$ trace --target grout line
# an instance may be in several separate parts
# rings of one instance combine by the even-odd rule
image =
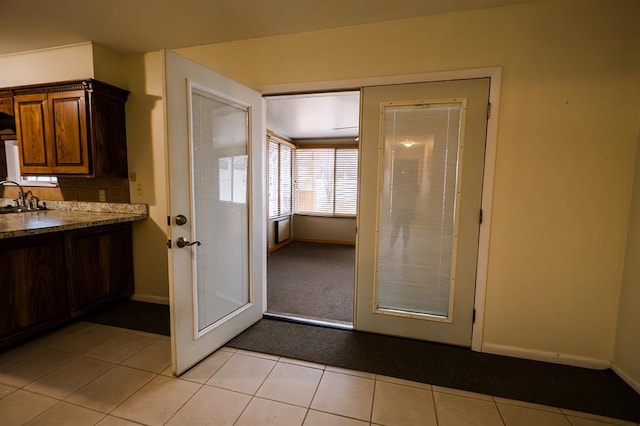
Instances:
[[[219,371],[224,367],[235,354],[236,353],[231,353],[229,357],[216,368],[207,378],[203,384],[203,385],[208,384],[208,381]],[[218,350],[209,355],[206,359],[211,356],[215,354],[217,352],[221,350],[219,348]],[[230,352],[223,351],[223,352],[228,353]],[[194,368],[198,365],[196,364],[196,366],[191,367]],[[199,362],[203,362],[205,360],[203,360]]]
[[[369,421],[370,425],[373,421],[373,413],[375,402],[376,391],[378,386],[378,381],[376,380],[374,380],[374,386],[371,404],[369,419]]]
[[[325,375],[326,370],[324,368],[321,373],[320,379],[319,379],[317,383],[310,402],[309,405],[309,410],[311,410],[311,407],[316,397],[321,383]]]
[[[160,375],[156,373],[155,377],[153,377],[142,385],[130,395],[111,409],[108,413],[109,414],[116,410],[118,408],[132,398],[137,394],[144,388],[153,381]]]
[[[191,383],[195,383],[199,385],[198,389],[172,414],[165,422],[164,424],[168,423],[169,422],[185,407],[188,402],[192,400],[195,396],[197,394],[204,388],[204,384],[199,384],[195,382],[188,382]],[[169,379],[182,380],[179,377],[173,376]],[[162,376],[165,377],[167,376]]]
[[[503,425],[506,425],[506,421],[503,416],[502,412],[500,410],[497,402],[493,396],[492,397],[491,402],[492,402],[498,414]]]
[[[431,393],[434,410],[434,414],[436,422],[436,425],[439,425],[438,414],[438,409],[437,404],[435,398],[435,393],[433,390],[433,386],[431,392]]]
[[[309,411],[313,411],[321,413],[328,414],[332,416],[338,417],[346,419],[355,420],[360,422],[364,422],[368,424],[373,424],[372,422],[365,420],[361,418],[348,416],[348,415],[327,411],[315,408],[309,408]]]

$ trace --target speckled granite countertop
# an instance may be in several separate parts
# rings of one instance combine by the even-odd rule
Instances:
[[[0,239],[40,234],[126,222],[145,220],[148,216],[148,210],[145,204],[98,203],[80,202],[46,201],[48,210],[41,210],[29,212],[0,214]],[[13,200],[0,198],[0,206],[11,205]]]

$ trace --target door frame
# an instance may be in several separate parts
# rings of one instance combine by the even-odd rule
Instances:
[[[301,83],[296,83],[258,86],[254,88],[264,96],[274,95],[287,93],[336,91],[349,89],[358,90],[363,87],[371,86],[470,79],[483,78],[490,78],[489,100],[490,104],[485,147],[485,160],[481,206],[483,214],[483,220],[479,230],[478,253],[476,275],[474,309],[475,313],[475,321],[472,327],[471,350],[482,352],[489,253],[489,244],[492,214],[498,125],[502,71],[502,67],[489,67],[472,69],[422,73],[375,77],[366,77],[354,79]],[[354,323],[354,329],[357,330],[357,324]]]

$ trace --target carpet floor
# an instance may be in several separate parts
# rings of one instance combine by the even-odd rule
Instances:
[[[293,242],[269,255],[267,261],[267,311],[271,313],[284,314],[333,321],[353,323],[353,302],[355,251],[355,246],[301,242]]]
[[[170,335],[170,315],[169,306],[166,305],[142,302],[125,299],[113,305],[83,316],[79,319],[83,321],[153,333],[168,336]]]

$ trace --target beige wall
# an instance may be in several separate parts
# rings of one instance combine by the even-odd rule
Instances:
[[[351,243],[355,244],[356,236],[356,218],[327,217],[299,215],[294,215],[293,220],[294,239],[304,241],[330,242],[341,243]]]
[[[94,78],[101,81],[123,88],[128,88],[128,77],[125,65],[126,55],[114,51],[97,43],[92,43],[92,53],[94,69]]]
[[[614,365],[618,372],[630,379],[636,390],[640,393],[640,148],[637,155],[632,207],[631,211],[624,274],[619,308],[614,359]]]
[[[303,215],[293,215],[291,218],[291,235],[294,240],[344,244],[355,244],[356,236],[356,218],[311,216]],[[276,245],[275,240],[275,221],[270,219],[267,226],[267,242],[269,250]]]
[[[134,250],[135,296],[143,300],[168,303],[168,263],[166,241],[167,194],[166,169],[164,107],[162,99],[163,91],[163,68],[161,52],[152,52],[142,55],[128,55],[125,60],[127,87],[131,92],[126,108],[129,171],[131,202],[149,204],[149,220],[135,225],[133,240]]]
[[[96,43],[92,44],[95,78],[130,90],[126,108],[129,182],[129,195],[132,203],[143,203],[149,205],[149,220],[134,224],[133,244],[135,283],[135,291],[134,298],[151,302],[168,303],[168,263],[166,243],[167,239],[166,232],[167,198],[165,143],[164,122],[162,57],[160,52],[151,52],[144,54],[120,54]]]
[[[638,59],[640,3],[634,0],[551,0],[522,5],[447,14],[398,21],[182,49],[178,52],[219,72],[255,88],[282,83],[316,81],[497,66],[503,66],[502,96],[498,136],[484,337],[485,348],[503,348],[607,362],[612,360],[623,266],[637,136],[637,122],[640,94],[640,66]]]
[[[26,52],[0,56],[0,87],[7,87],[79,79],[90,78],[94,76],[92,43],[88,42],[80,44],[66,46],[50,49]]]

